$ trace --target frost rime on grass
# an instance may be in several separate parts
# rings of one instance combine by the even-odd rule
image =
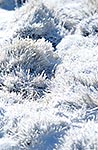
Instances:
[[[11,12],[0,9],[1,14],[5,16],[4,20],[0,20],[1,25],[0,26],[0,150],[92,150],[98,150],[98,73],[98,43],[97,8],[97,1],[85,1],[85,3],[80,0],[69,1],[65,0],[43,1],[36,1],[30,0],[21,7]],[[8,22],[5,27],[3,25]],[[9,13],[10,18],[7,17]],[[5,38],[5,32],[7,36]],[[91,8],[91,3],[93,4]]]

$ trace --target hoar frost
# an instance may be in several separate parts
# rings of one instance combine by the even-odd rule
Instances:
[[[47,0],[29,0],[27,1],[17,1],[13,3],[0,1],[0,23],[0,150],[81,150],[97,150],[98,148],[98,94],[98,39],[97,12],[97,1],[88,0],[84,1],[78,0],[57,0],[53,1]]]

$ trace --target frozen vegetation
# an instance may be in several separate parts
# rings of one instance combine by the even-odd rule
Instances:
[[[29,0],[24,3],[24,1],[21,2],[12,0],[0,0],[0,150],[98,150],[98,4],[97,0]]]

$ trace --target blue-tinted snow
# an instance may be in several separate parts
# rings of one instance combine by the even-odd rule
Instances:
[[[0,2],[0,76],[0,150],[93,150],[98,150],[98,24],[98,13],[97,8],[98,4],[96,0],[93,1],[89,0],[84,1],[78,0],[28,0],[22,7],[18,8],[18,1],[1,1]]]

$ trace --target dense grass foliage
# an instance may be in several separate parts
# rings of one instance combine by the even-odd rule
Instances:
[[[0,7],[7,10],[0,9],[0,32],[0,150],[98,150],[98,24],[97,1],[87,0],[85,2],[81,0],[41,0],[29,0],[20,7],[16,8],[16,3],[12,11],[13,4],[6,3],[6,7],[3,7],[0,0]]]

